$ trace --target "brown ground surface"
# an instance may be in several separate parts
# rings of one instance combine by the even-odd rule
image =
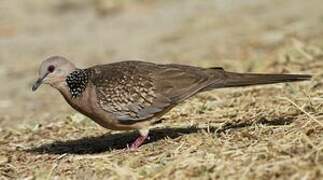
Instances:
[[[268,1],[246,0],[206,0],[202,1],[138,0],[60,0],[54,1],[32,0],[1,0],[0,6],[0,179],[185,179],[319,179],[323,178],[323,110],[323,83],[322,79],[323,55],[323,2],[319,0],[274,0]],[[222,66],[231,71],[250,72],[284,72],[311,73],[315,76],[311,82],[263,86],[259,87],[218,90],[198,95],[167,114],[163,123],[152,131],[150,140],[137,152],[121,152],[135,137],[137,132],[119,132],[102,129],[90,120],[79,115],[67,105],[57,92],[47,87],[42,87],[36,94],[31,92],[30,87],[37,74],[37,69],[41,60],[51,55],[62,55],[70,58],[81,67],[101,63],[107,63],[124,59],[144,59],[148,61],[163,63],[174,62],[202,66]]]

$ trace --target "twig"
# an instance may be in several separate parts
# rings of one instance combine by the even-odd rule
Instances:
[[[58,166],[60,162],[60,160],[66,156],[67,156],[67,153],[65,153],[63,154],[56,158],[58,159],[54,160],[56,161],[51,170],[49,174],[48,175],[47,180],[51,179],[52,176],[54,172]]]
[[[286,97],[279,97],[280,99],[287,100],[289,102],[302,112],[309,117],[309,119],[317,123],[321,126],[323,127],[323,123],[322,123],[310,114],[304,110],[304,109],[299,106],[294,102],[290,99]],[[306,125],[307,127],[308,122],[302,126],[303,129]]]

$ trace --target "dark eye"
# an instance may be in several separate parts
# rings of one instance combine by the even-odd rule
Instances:
[[[55,68],[55,66],[54,65],[50,65],[48,68],[48,72],[50,72],[50,73],[54,72]]]

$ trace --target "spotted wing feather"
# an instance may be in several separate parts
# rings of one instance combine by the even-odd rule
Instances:
[[[132,123],[139,121],[148,119],[156,115],[156,114],[165,112],[173,107],[178,103],[197,93],[216,81],[214,77],[211,76],[207,69],[188,66],[168,64],[169,65],[162,65],[137,61],[126,61],[112,64],[95,66],[89,69],[91,72],[90,79],[95,86],[99,105],[104,110],[115,115],[117,119],[123,122]]]
[[[147,119],[162,111],[171,104],[170,99],[161,95],[161,94],[156,93],[156,87],[154,81],[150,78],[149,73],[151,73],[151,69],[144,68],[139,70],[137,63],[129,62],[123,62],[121,63],[96,66],[91,68],[91,81],[95,86],[99,104],[102,109],[116,116],[119,121],[125,122],[138,121]]]

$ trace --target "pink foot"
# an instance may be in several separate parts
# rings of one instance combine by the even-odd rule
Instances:
[[[131,145],[130,150],[137,150],[144,142],[148,137],[148,135],[142,136],[141,134]]]

